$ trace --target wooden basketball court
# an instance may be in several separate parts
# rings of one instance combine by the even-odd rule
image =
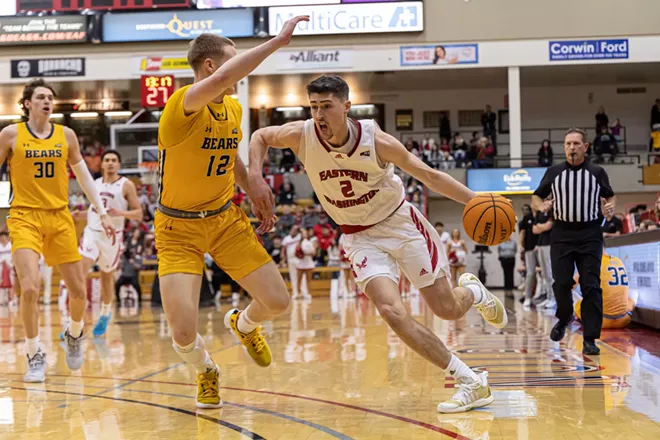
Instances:
[[[195,374],[176,357],[162,310],[146,308],[116,310],[105,339],[86,339],[86,361],[81,371],[69,373],[59,339],[60,317],[56,305],[45,306],[41,316],[41,338],[47,353],[48,371],[46,384],[28,384],[21,381],[26,368],[23,332],[17,310],[0,307],[0,439],[95,439],[347,439],[425,439],[642,440],[660,438],[660,346],[657,333],[638,329],[604,333],[599,357],[586,357],[581,354],[581,335],[573,332],[557,346],[547,337],[554,320],[540,312],[524,312],[518,303],[508,299],[509,326],[500,332],[485,324],[474,310],[458,323],[447,323],[432,316],[418,295],[404,299],[413,314],[438,334],[475,370],[488,370],[496,401],[490,407],[463,414],[437,415],[436,404],[454,394],[454,381],[410,351],[387,327],[366,298],[345,300],[315,297],[312,302],[295,301],[289,312],[265,328],[275,359],[270,369],[254,366],[221,323],[229,304],[201,310],[200,331],[222,372],[222,396],[226,405],[220,410],[195,410]]]

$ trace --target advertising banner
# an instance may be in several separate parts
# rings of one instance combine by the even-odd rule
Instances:
[[[340,0],[197,0],[197,8],[202,9],[228,8],[267,7],[286,6],[305,5],[336,4],[340,3]]]
[[[191,0],[0,0],[0,2],[17,2],[19,11],[33,11],[38,12],[46,10],[50,11],[67,12],[65,11],[76,12],[87,9],[92,10],[131,10],[163,8],[189,7]]]
[[[71,16],[44,16],[0,17],[0,45],[23,45],[69,43],[83,43],[87,41],[87,16],[79,15]]]
[[[85,58],[80,57],[76,58],[60,58],[38,59],[25,59],[11,60],[11,78],[55,77],[60,77],[73,76],[80,77],[85,76]]]
[[[211,33],[231,38],[240,37],[251,37],[254,33],[254,21],[252,9],[230,9],[226,10],[202,11],[194,10],[167,12],[160,12],[117,14],[105,14],[103,22],[103,42],[109,42],[191,40],[203,33]]]
[[[490,168],[486,169],[467,169],[467,187],[476,192],[488,192],[504,194],[530,194],[534,192],[539,185],[547,168]]]
[[[629,290],[633,294],[638,296],[637,306],[655,310],[660,310],[660,244],[656,243],[646,243],[617,247],[607,248],[607,253],[620,259],[624,264],[628,277]]]
[[[191,68],[186,57],[182,56],[172,56],[170,57],[159,56],[155,57],[144,57],[139,59],[139,71],[142,72],[178,71],[191,70]]]
[[[590,60],[617,59],[629,59],[629,39],[605,39],[603,40],[554,41],[549,41],[549,61]]]
[[[448,44],[444,45],[408,46],[400,47],[400,66],[430,66],[435,65],[439,66],[455,64],[478,64],[479,60],[478,44]]]
[[[317,69],[327,69],[331,70],[353,68],[353,57],[354,51],[351,49],[314,49],[312,50],[300,50],[280,51],[276,52],[277,59],[276,68],[279,71]]]
[[[423,30],[423,2],[398,2],[382,3],[325,5],[319,6],[314,5],[290,7],[277,7],[269,8],[269,34],[274,36],[278,34],[287,20],[298,15],[310,15],[310,21],[299,23],[293,35],[318,35],[341,34],[373,33],[416,32]]]

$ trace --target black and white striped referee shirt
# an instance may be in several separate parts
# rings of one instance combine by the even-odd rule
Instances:
[[[545,200],[551,193],[553,198],[554,214],[555,221],[561,224],[578,226],[599,225],[602,220],[601,198],[609,198],[614,196],[607,173],[602,167],[585,161],[581,165],[573,166],[566,162],[549,167],[534,194]]]

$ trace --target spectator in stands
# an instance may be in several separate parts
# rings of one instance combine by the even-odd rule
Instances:
[[[287,148],[282,150],[282,158],[280,164],[280,172],[294,172],[295,170],[296,158],[294,154],[291,150]]]
[[[326,266],[326,259],[328,255],[329,250],[333,243],[334,239],[334,232],[327,224],[320,228],[320,233],[318,234],[314,231],[318,249],[317,256],[317,261],[318,265],[322,266]],[[315,227],[315,231],[320,225],[320,224]]]
[[[660,124],[656,124],[653,128],[651,134],[650,144],[650,148],[649,151],[653,153],[660,153]]]
[[[440,129],[439,131],[440,139],[446,139],[448,142],[451,138],[451,126],[449,118],[447,112],[440,112]]]
[[[423,207],[422,195],[421,191],[415,191],[412,195],[411,200],[410,198],[409,202],[422,212],[425,212],[424,205]]]
[[[303,206],[299,205],[295,207],[295,215],[294,213],[295,223],[297,225],[301,225],[303,219],[305,214],[305,209]]]
[[[299,277],[298,280],[298,288],[299,292],[302,292],[303,299],[311,299],[310,291],[311,281],[311,272],[316,266],[314,261],[314,257],[316,254],[316,248],[314,242],[310,239],[313,235],[313,231],[310,229],[301,229],[302,239],[296,251],[296,256],[298,259],[297,268]],[[303,280],[307,281],[306,282],[307,289],[303,290]]]
[[[523,219],[519,221],[520,246],[524,251],[524,263],[526,270],[525,291],[524,302],[523,306],[527,309],[531,308],[532,301],[532,297],[534,293],[534,286],[537,281],[536,274],[536,268],[538,263],[536,247],[537,243],[537,236],[533,234],[534,216],[530,205],[526,204],[522,208]]]
[[[142,255],[144,247],[143,244],[143,233],[141,229],[131,220],[131,230],[129,239],[126,242],[126,253],[131,256],[136,255]]]
[[[442,245],[446,248],[448,242],[449,242],[450,238],[450,234],[446,231],[444,229],[444,225],[442,222],[438,221],[434,225],[437,232],[440,237],[440,241]]]
[[[553,165],[553,151],[549,139],[544,139],[541,146],[539,149],[538,154],[538,163],[539,167],[547,167]]]
[[[483,136],[490,138],[492,144],[495,152],[494,155],[496,154],[497,136],[496,122],[497,116],[492,110],[490,105],[486,105],[485,111],[482,114],[481,118],[481,122],[483,130]]]
[[[153,234],[147,234],[144,239],[144,247],[142,255],[143,260],[156,260],[156,252],[154,236]]]
[[[316,205],[314,206],[308,206],[305,210],[306,212],[301,222],[301,227],[304,229],[312,229],[318,224],[320,220],[320,216],[318,211],[317,206],[320,207],[320,205]]]
[[[140,255],[132,252],[131,250],[127,249],[123,255],[123,260],[121,264],[121,268],[120,275],[115,284],[117,303],[120,303],[120,291],[122,286],[130,285],[136,290],[139,299],[138,304],[140,306],[142,295],[139,279],[139,274],[142,264],[142,259]]]
[[[612,237],[621,235],[623,231],[623,222],[612,212],[605,212],[605,218],[601,228],[604,237]]]
[[[431,141],[431,135],[428,133],[426,133],[421,143],[421,148],[422,150],[426,150],[429,149],[430,139]]]
[[[608,128],[609,124],[609,119],[606,113],[605,112],[604,106],[600,106],[595,118],[596,125],[595,126],[596,133],[602,133],[602,127]]]
[[[269,252],[271,257],[277,266],[281,266],[282,260],[282,238],[278,236],[274,236],[272,242],[273,246],[271,251]]]
[[[323,211],[319,216],[319,221],[313,228],[313,232],[315,237],[320,240],[323,235],[323,229],[326,228],[329,230],[331,238],[335,235],[334,229],[330,223],[328,215]]]
[[[660,125],[660,99],[656,99],[651,111],[651,126],[652,130],[655,130],[654,126],[659,125]]]
[[[299,245],[302,239],[302,235],[300,231],[300,226],[294,225],[287,236],[285,236],[282,242],[282,246],[285,252],[281,254],[281,258],[283,258],[289,270],[289,278],[292,289],[292,298],[296,299],[299,295],[298,284],[298,276],[297,272],[298,258],[296,254]]]
[[[514,272],[517,249],[517,245],[515,240],[512,235],[506,242],[501,243],[498,247],[498,255],[503,271],[505,295],[506,297],[513,298],[514,282]]]
[[[408,151],[409,151],[419,157],[420,157],[420,147],[417,141],[416,142],[412,136],[407,140],[405,145]]]
[[[291,205],[295,204],[296,197],[294,185],[289,181],[286,176],[284,180],[280,187],[278,197],[278,205]]]
[[[449,151],[443,151],[441,156],[440,157],[439,162],[439,166],[438,168],[446,170],[456,168],[456,163],[455,158],[451,155]]]
[[[452,145],[452,149],[455,160],[458,167],[463,167],[465,163],[466,156],[468,148],[468,146],[461,134],[457,132],[454,135],[454,139]]]
[[[476,158],[473,162],[473,168],[492,168],[494,160],[495,152],[495,148],[486,136],[485,136],[480,139],[476,154]]]
[[[602,158],[603,154],[610,154],[610,162],[614,162],[618,149],[616,140],[609,131],[609,129],[606,125],[600,127],[599,135],[597,135],[593,142],[594,148],[594,152],[597,156],[599,162],[602,162]]]
[[[235,205],[240,207],[242,203],[246,196],[244,192],[236,185],[235,184],[235,188],[234,195],[232,201]]]
[[[291,205],[282,205],[282,212],[277,221],[276,226],[279,233],[283,236],[287,235],[292,227],[296,222],[295,216],[291,214]]]
[[[613,135],[617,142],[621,142],[621,134],[622,126],[619,118],[616,118],[614,123],[610,127],[610,131],[612,135]]]

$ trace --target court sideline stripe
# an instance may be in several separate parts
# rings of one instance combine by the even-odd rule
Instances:
[[[437,432],[458,440],[471,440],[459,434],[434,425],[405,417],[393,414],[358,406],[332,401],[297,395],[258,390],[230,387],[221,387],[219,388],[239,391],[268,394],[285,397],[289,397],[333,405],[370,413],[384,417],[393,419],[425,428]],[[192,387],[197,385],[191,383],[168,381],[140,380],[140,382],[147,383],[157,383]],[[135,381],[135,379],[129,379],[112,377],[92,376],[78,376],[82,378],[104,380]],[[49,377],[68,377],[71,375],[54,374],[50,374]],[[17,373],[6,373],[12,375],[20,375]],[[99,397],[108,398],[105,396],[97,396]],[[96,395],[89,395],[93,397]]]
[[[137,400],[95,395],[91,394],[76,393],[63,391],[51,390],[30,389],[21,387],[7,387],[10,389],[25,391],[33,391],[69,395],[92,398],[111,400],[150,406],[176,412],[183,414],[201,418],[210,422],[215,423],[230,429],[253,440],[266,440],[266,438],[260,435],[239,426],[223,420],[211,417],[205,414],[200,414],[187,410],[165,405]]]
[[[316,429],[336,438],[343,440],[354,440],[353,438],[327,427],[307,420],[266,409],[241,404],[225,401],[223,404],[235,407],[262,413],[287,420]],[[124,392],[134,392],[183,398],[190,399],[194,398],[194,396],[171,393],[156,392],[147,390],[125,389]]]

